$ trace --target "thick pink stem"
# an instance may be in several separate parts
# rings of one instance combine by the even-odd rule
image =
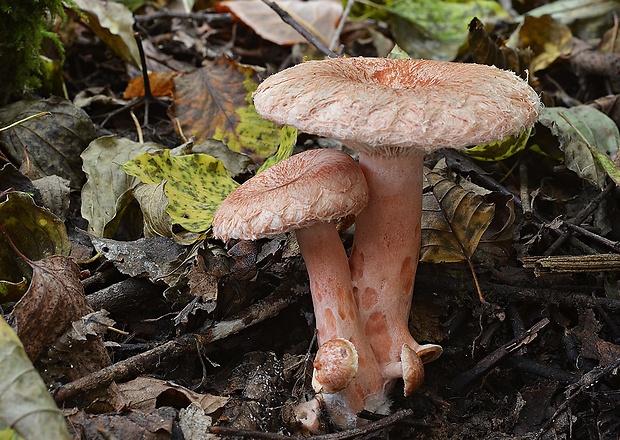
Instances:
[[[318,334],[319,346],[332,339],[342,338],[349,340],[355,347],[358,357],[358,372],[348,387],[325,400],[333,420],[333,408],[329,408],[330,402],[335,400],[334,406],[338,406],[340,413],[335,417],[347,419],[342,422],[333,421],[337,424],[346,427],[354,424],[355,414],[363,409],[378,410],[378,405],[385,404],[384,382],[379,365],[362,326],[356,302],[352,292],[351,276],[346,253],[335,226],[330,223],[321,223],[297,230],[296,235],[308,271]]]
[[[401,355],[404,343],[416,352],[420,351],[420,346],[411,335],[407,325],[412,301],[414,280],[418,262],[420,246],[423,174],[423,152],[414,155],[390,157],[360,153],[360,164],[368,182],[370,200],[365,209],[357,216],[355,235],[350,263],[354,293],[358,304],[361,318],[377,359],[383,367],[387,377],[394,378],[394,372],[400,369]]]

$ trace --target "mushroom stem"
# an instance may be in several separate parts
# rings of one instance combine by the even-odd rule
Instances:
[[[378,361],[382,366],[386,379],[394,381],[396,370],[401,371],[406,367],[400,363],[404,344],[412,349],[426,362],[434,359],[442,353],[439,346],[420,346],[410,333],[408,323],[413,294],[413,286],[420,251],[424,152],[414,150],[405,155],[393,156],[371,155],[360,152],[359,162],[369,186],[369,204],[357,215],[355,235],[350,263],[353,289],[365,331]]]
[[[382,401],[384,381],[380,367],[362,326],[359,314],[353,293],[347,256],[335,226],[331,223],[324,222],[296,230],[296,234],[300,250],[308,271],[318,334],[319,347],[335,339],[345,339],[351,342],[356,350],[358,367],[347,386],[336,392],[328,399],[323,396],[332,421],[339,426],[344,427],[355,426],[357,413],[364,409],[375,411],[382,409],[373,407],[373,402]],[[316,358],[315,363],[316,367],[328,361]],[[344,374],[351,369],[349,365],[342,365]],[[318,385],[330,390],[331,385],[322,384]],[[328,380],[338,380],[337,376]],[[351,358],[344,356],[345,361]],[[329,402],[337,402],[332,406]]]

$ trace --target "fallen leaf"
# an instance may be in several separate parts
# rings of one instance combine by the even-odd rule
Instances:
[[[480,145],[464,150],[464,153],[477,160],[486,161],[500,161],[508,158],[527,148],[527,144],[531,133],[531,128],[519,132],[519,134],[510,136],[487,144]]]
[[[175,243],[171,238],[163,237],[142,238],[136,241],[118,241],[93,237],[91,240],[96,250],[104,255],[107,260],[111,261],[120,272],[135,277],[145,277],[155,283],[164,281],[169,285],[176,283],[178,279],[184,275],[185,271],[180,269],[187,258],[188,251],[186,247]]]
[[[87,16],[86,25],[113,51],[126,62],[130,63],[137,67],[141,66],[140,57],[137,44],[134,38],[134,20],[132,12],[124,5],[120,3],[112,1],[102,2],[98,0],[73,0],[74,3],[81,12]]]
[[[532,73],[542,70],[548,67],[559,58],[567,55],[571,53],[573,34],[568,26],[556,20],[551,15],[543,15],[539,17],[526,16],[517,30],[512,34],[507,43],[508,46],[514,48],[527,48],[531,49],[533,56],[530,63],[530,68]]]
[[[169,150],[165,150],[152,154],[145,153],[126,163],[121,167],[125,172],[140,179],[143,183],[156,185],[166,181],[163,189],[168,201],[166,211],[170,216],[173,224],[177,224],[191,232],[201,233],[207,230],[211,225],[213,214],[220,204],[238,185],[230,176],[221,161],[204,154],[192,154],[172,157]]]
[[[102,310],[88,314],[73,322],[51,347],[41,361],[45,366],[45,378],[48,383],[68,382],[73,381],[108,366],[112,363],[110,357],[104,344],[103,337],[116,322],[108,317],[108,311]]]
[[[92,141],[82,154],[83,168],[88,178],[82,189],[81,200],[82,198],[81,214],[88,222],[88,231],[98,237],[111,236],[113,231],[106,231],[106,228],[122,208],[124,200],[122,196],[130,190],[138,183],[138,179],[127,174],[121,169],[121,165],[139,155],[148,151],[158,150],[162,148],[159,144],[134,142],[128,139],[120,139],[114,136],[104,136]]]
[[[57,217],[63,220],[66,220],[69,213],[70,205],[70,192],[71,190],[69,181],[58,176],[49,176],[34,180],[32,183],[37,189],[41,198],[41,205],[53,212]]]
[[[307,43],[306,39],[283,20],[277,13],[261,0],[235,0],[222,2],[221,6],[228,8],[231,12],[263,38],[280,45],[292,45],[298,43]],[[275,3],[287,12],[303,27],[308,30],[328,46],[335,31],[337,23],[342,15],[343,9],[340,2],[331,0],[312,0],[308,1],[292,0],[277,0]]]
[[[615,123],[605,114],[589,106],[582,105],[570,108],[550,107],[543,109],[538,121],[542,126],[547,127],[557,139],[560,148],[564,154],[564,161],[567,167],[583,179],[602,189],[605,187],[607,175],[618,184],[620,180],[620,171],[613,162],[608,155],[616,155],[620,142],[620,133]]]
[[[175,81],[174,103],[170,111],[171,118],[178,120],[180,128],[185,136],[194,138],[196,144],[211,138],[224,142],[230,149],[249,155],[255,163],[262,164],[266,158],[274,154],[281,143],[291,138],[290,133],[296,133],[295,128],[287,127],[283,132],[280,126],[259,117],[255,110],[251,97],[257,86],[257,75],[254,69],[225,58],[220,58],[214,61],[207,62],[203,67],[190,74],[178,76]]]
[[[431,189],[423,196],[422,238],[420,261],[433,263],[458,262],[470,259],[474,253],[484,233],[493,219],[495,209],[493,205],[485,202],[482,196],[471,191],[467,191],[438,172],[430,171],[426,173],[427,185]]]
[[[149,81],[149,85],[152,96],[157,97],[162,97],[173,96],[174,78],[180,74],[177,72],[149,72],[148,75]],[[143,97],[145,96],[144,83],[144,78],[142,76],[131,79],[123,94],[123,99],[131,99]]]
[[[0,318],[0,381],[0,427],[12,427],[14,431],[24,439],[42,439],[46,438],[62,440],[71,438],[67,430],[62,412],[57,407],[48,391],[47,387],[26,355],[22,343],[1,315]]]
[[[172,438],[177,412],[174,408],[166,406],[145,411],[132,411],[122,414],[88,414],[82,410],[67,417],[69,426],[73,434],[73,438],[97,439],[102,437],[100,433],[105,432],[109,438],[120,439],[161,440]]]
[[[427,0],[387,0],[378,2],[381,8],[392,14],[391,27],[396,39],[396,43],[408,53],[412,58],[423,58],[443,60],[453,60],[461,47],[467,42],[468,24],[474,16],[486,23],[494,23],[499,20],[509,18],[506,12],[496,1],[482,0],[463,0],[459,1]]]
[[[484,29],[484,25],[478,18],[474,18],[469,25],[469,32],[468,36],[469,50],[472,56],[474,62],[480,64],[493,65],[499,68],[515,72],[525,79],[527,77],[532,55],[531,50],[527,48],[523,49],[519,48],[514,49],[506,46],[502,40],[492,39]]]
[[[192,403],[198,404],[205,414],[211,414],[221,409],[231,399],[227,397],[222,397],[209,394],[198,393],[176,384],[150,377],[139,377],[131,381],[118,384],[110,389],[111,402],[116,411],[131,410],[150,410],[160,406],[172,406],[176,408],[183,408],[188,406]]]
[[[0,147],[13,162],[21,165],[21,171],[33,180],[52,175],[56,175],[69,180],[73,189],[81,187],[84,181],[84,175],[81,168],[80,154],[95,137],[95,130],[92,122],[87,114],[69,101],[57,98],[52,98],[45,100],[24,100],[16,102],[0,109],[0,126],[5,126],[38,112],[49,112],[49,115],[30,120],[0,132]]]
[[[69,255],[71,247],[64,223],[47,209],[37,206],[29,195],[17,192],[8,193],[7,201],[0,203],[0,225],[4,230],[0,235],[0,303],[11,301],[17,301],[25,291],[28,281],[32,276],[32,267],[16,254],[9,241],[23,254],[31,260],[38,260],[55,255]]]
[[[58,339],[72,322],[93,311],[85,301],[84,290],[79,278],[79,268],[68,258],[61,256],[54,256],[30,263],[33,267],[33,274],[29,289],[16,305],[10,315],[16,332],[22,341],[29,358],[34,361]]]

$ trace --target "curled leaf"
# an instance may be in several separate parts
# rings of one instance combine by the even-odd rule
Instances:
[[[422,238],[420,261],[433,263],[452,262],[458,262],[469,260],[474,253],[484,233],[489,226],[493,218],[495,210],[494,206],[484,201],[483,197],[472,191],[468,191],[453,182],[441,173],[434,171],[426,172],[427,186],[431,189],[423,196]]]

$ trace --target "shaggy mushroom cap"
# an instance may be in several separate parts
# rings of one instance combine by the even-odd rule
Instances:
[[[246,182],[231,193],[215,212],[213,220],[213,234],[224,241],[232,239],[254,240],[287,232],[309,226],[319,222],[326,222],[350,215],[357,215],[365,206],[368,199],[368,190],[364,175],[349,155],[339,150],[309,150],[293,156],[274,165]]]
[[[372,58],[333,58],[325,60],[305,62],[271,76],[261,83],[253,95],[256,110],[263,117],[280,124],[293,126],[307,133],[334,138],[366,154],[407,154],[401,150],[415,147],[427,151],[444,147],[459,148],[493,141],[516,133],[532,125],[537,119],[541,106],[537,93],[522,79],[513,73],[492,66],[427,60]]]

